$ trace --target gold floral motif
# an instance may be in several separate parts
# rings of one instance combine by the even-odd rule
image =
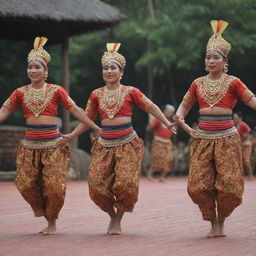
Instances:
[[[21,91],[24,95],[24,102],[27,108],[32,112],[33,112],[36,117],[38,117],[45,109],[51,100],[55,92],[57,91],[58,87],[55,85],[48,87],[45,91],[45,95],[40,101],[39,99],[37,100],[31,98],[31,91],[29,86],[25,87],[22,87],[17,90]]]
[[[242,165],[242,158],[241,141],[240,136],[237,134],[225,138],[213,140],[193,139],[190,149],[190,163],[188,181],[188,193],[194,203],[198,204],[204,220],[213,220],[216,216],[216,207],[220,213],[226,217],[230,215],[235,208],[242,202],[242,198],[244,187]]]
[[[231,84],[236,78],[232,76],[228,76],[224,72],[220,79],[213,81],[209,79],[208,75],[202,78],[201,80],[200,78],[195,81],[198,87],[199,91],[200,94],[204,101],[209,104],[210,107],[213,107],[215,105],[225,96],[228,89]]]
[[[66,144],[55,148],[45,149],[27,149],[21,143],[17,156],[17,171],[15,183],[23,197],[31,206],[34,212],[35,216],[44,216],[48,219],[57,219],[64,202],[67,176],[67,168],[70,156],[70,147]],[[44,166],[40,165],[43,161]]]
[[[152,159],[150,167],[151,170],[158,171],[169,172],[171,169],[171,167],[173,159],[173,148],[172,143],[170,140],[166,140],[169,142],[162,142],[158,140],[153,140],[151,151]]]
[[[120,86],[119,90],[121,91],[115,94],[117,94],[114,99],[109,99],[106,92],[107,88],[105,87],[104,86],[102,90],[97,90],[97,95],[99,99],[99,104],[100,106],[104,111],[107,115],[109,119],[112,119],[120,109],[122,105],[125,98],[128,94],[130,92],[133,90],[133,87],[129,86]]]
[[[109,148],[104,147],[96,141],[93,145],[91,152],[92,152],[92,158],[88,172],[88,181],[90,197],[103,211],[108,211],[114,207],[120,211],[130,212],[131,213],[138,198],[139,184],[141,168],[141,163],[144,151],[143,141],[139,137],[135,137],[131,142],[117,147]]]

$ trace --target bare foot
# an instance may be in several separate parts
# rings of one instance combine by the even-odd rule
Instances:
[[[119,210],[117,210],[116,214],[111,218],[112,224],[109,230],[109,234],[112,235],[120,235],[122,232],[121,226],[121,222],[124,212]]]
[[[224,233],[224,225],[225,219],[226,217],[219,212],[218,213],[218,222],[219,230],[218,237],[225,237],[226,235]]]
[[[219,236],[219,225],[217,221],[213,221],[212,223],[212,227],[210,232],[208,233],[207,237],[210,238],[214,238]]]
[[[53,220],[49,220],[48,223],[48,227],[43,231],[43,235],[55,235],[56,233],[56,221],[55,219]]]
[[[110,232],[112,229],[114,221],[112,217],[111,219],[108,227],[107,234],[110,234]]]
[[[112,224],[111,228],[110,228],[108,233],[111,235],[120,235],[122,232],[121,225],[121,221],[119,219],[115,218],[112,220],[110,221],[113,221]]]
[[[224,232],[224,225],[220,225],[219,223],[219,232],[218,237],[225,237],[226,236]]]
[[[47,226],[46,228],[45,228],[38,232],[40,234],[44,233],[48,228]]]

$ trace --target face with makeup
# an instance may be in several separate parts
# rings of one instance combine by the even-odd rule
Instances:
[[[113,83],[119,82],[123,74],[123,69],[121,69],[120,64],[114,60],[108,60],[104,63],[103,68],[103,79],[106,83],[111,84],[115,84]]]
[[[210,73],[215,73],[215,74],[219,73],[223,73],[225,65],[226,63],[227,65],[227,59],[221,54],[217,51],[207,51],[206,53],[205,62],[206,70]]]
[[[46,73],[48,72],[48,68],[43,65],[39,60],[32,60],[28,63],[27,72],[28,76],[32,83],[37,83],[41,82],[45,80]]]

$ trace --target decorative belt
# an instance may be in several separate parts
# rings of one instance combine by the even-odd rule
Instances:
[[[163,138],[158,136],[154,136],[154,140],[157,141],[165,143],[169,143],[172,141],[169,139]]]
[[[32,149],[38,149],[51,148],[58,147],[57,142],[58,141],[62,138],[62,136],[59,131],[57,125],[27,125],[26,128],[25,137],[23,141],[21,142],[24,147]]]
[[[125,124],[114,126],[102,126],[102,131],[98,139],[98,141],[102,146],[107,147],[113,147],[118,146],[129,143],[129,142],[133,140],[137,135],[133,128],[131,123],[127,123],[129,124]]]
[[[227,137],[237,134],[238,134],[237,130],[232,119],[232,115],[200,115],[199,124],[199,128],[197,129],[197,133],[195,136],[196,138],[207,139],[215,139]]]

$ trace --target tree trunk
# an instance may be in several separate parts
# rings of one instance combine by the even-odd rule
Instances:
[[[171,70],[173,69],[169,69],[167,72],[167,76],[169,85],[170,96],[171,100],[171,103],[176,109],[178,106],[176,95],[175,84],[174,77],[174,73],[176,73]]]
[[[61,48],[62,69],[62,84],[65,89],[69,92],[70,87],[69,80],[69,55],[68,57],[69,42],[68,37],[65,37],[65,38],[62,43]],[[63,107],[62,118],[63,123],[62,132],[65,133],[69,133],[70,131],[70,113],[66,110]]]

